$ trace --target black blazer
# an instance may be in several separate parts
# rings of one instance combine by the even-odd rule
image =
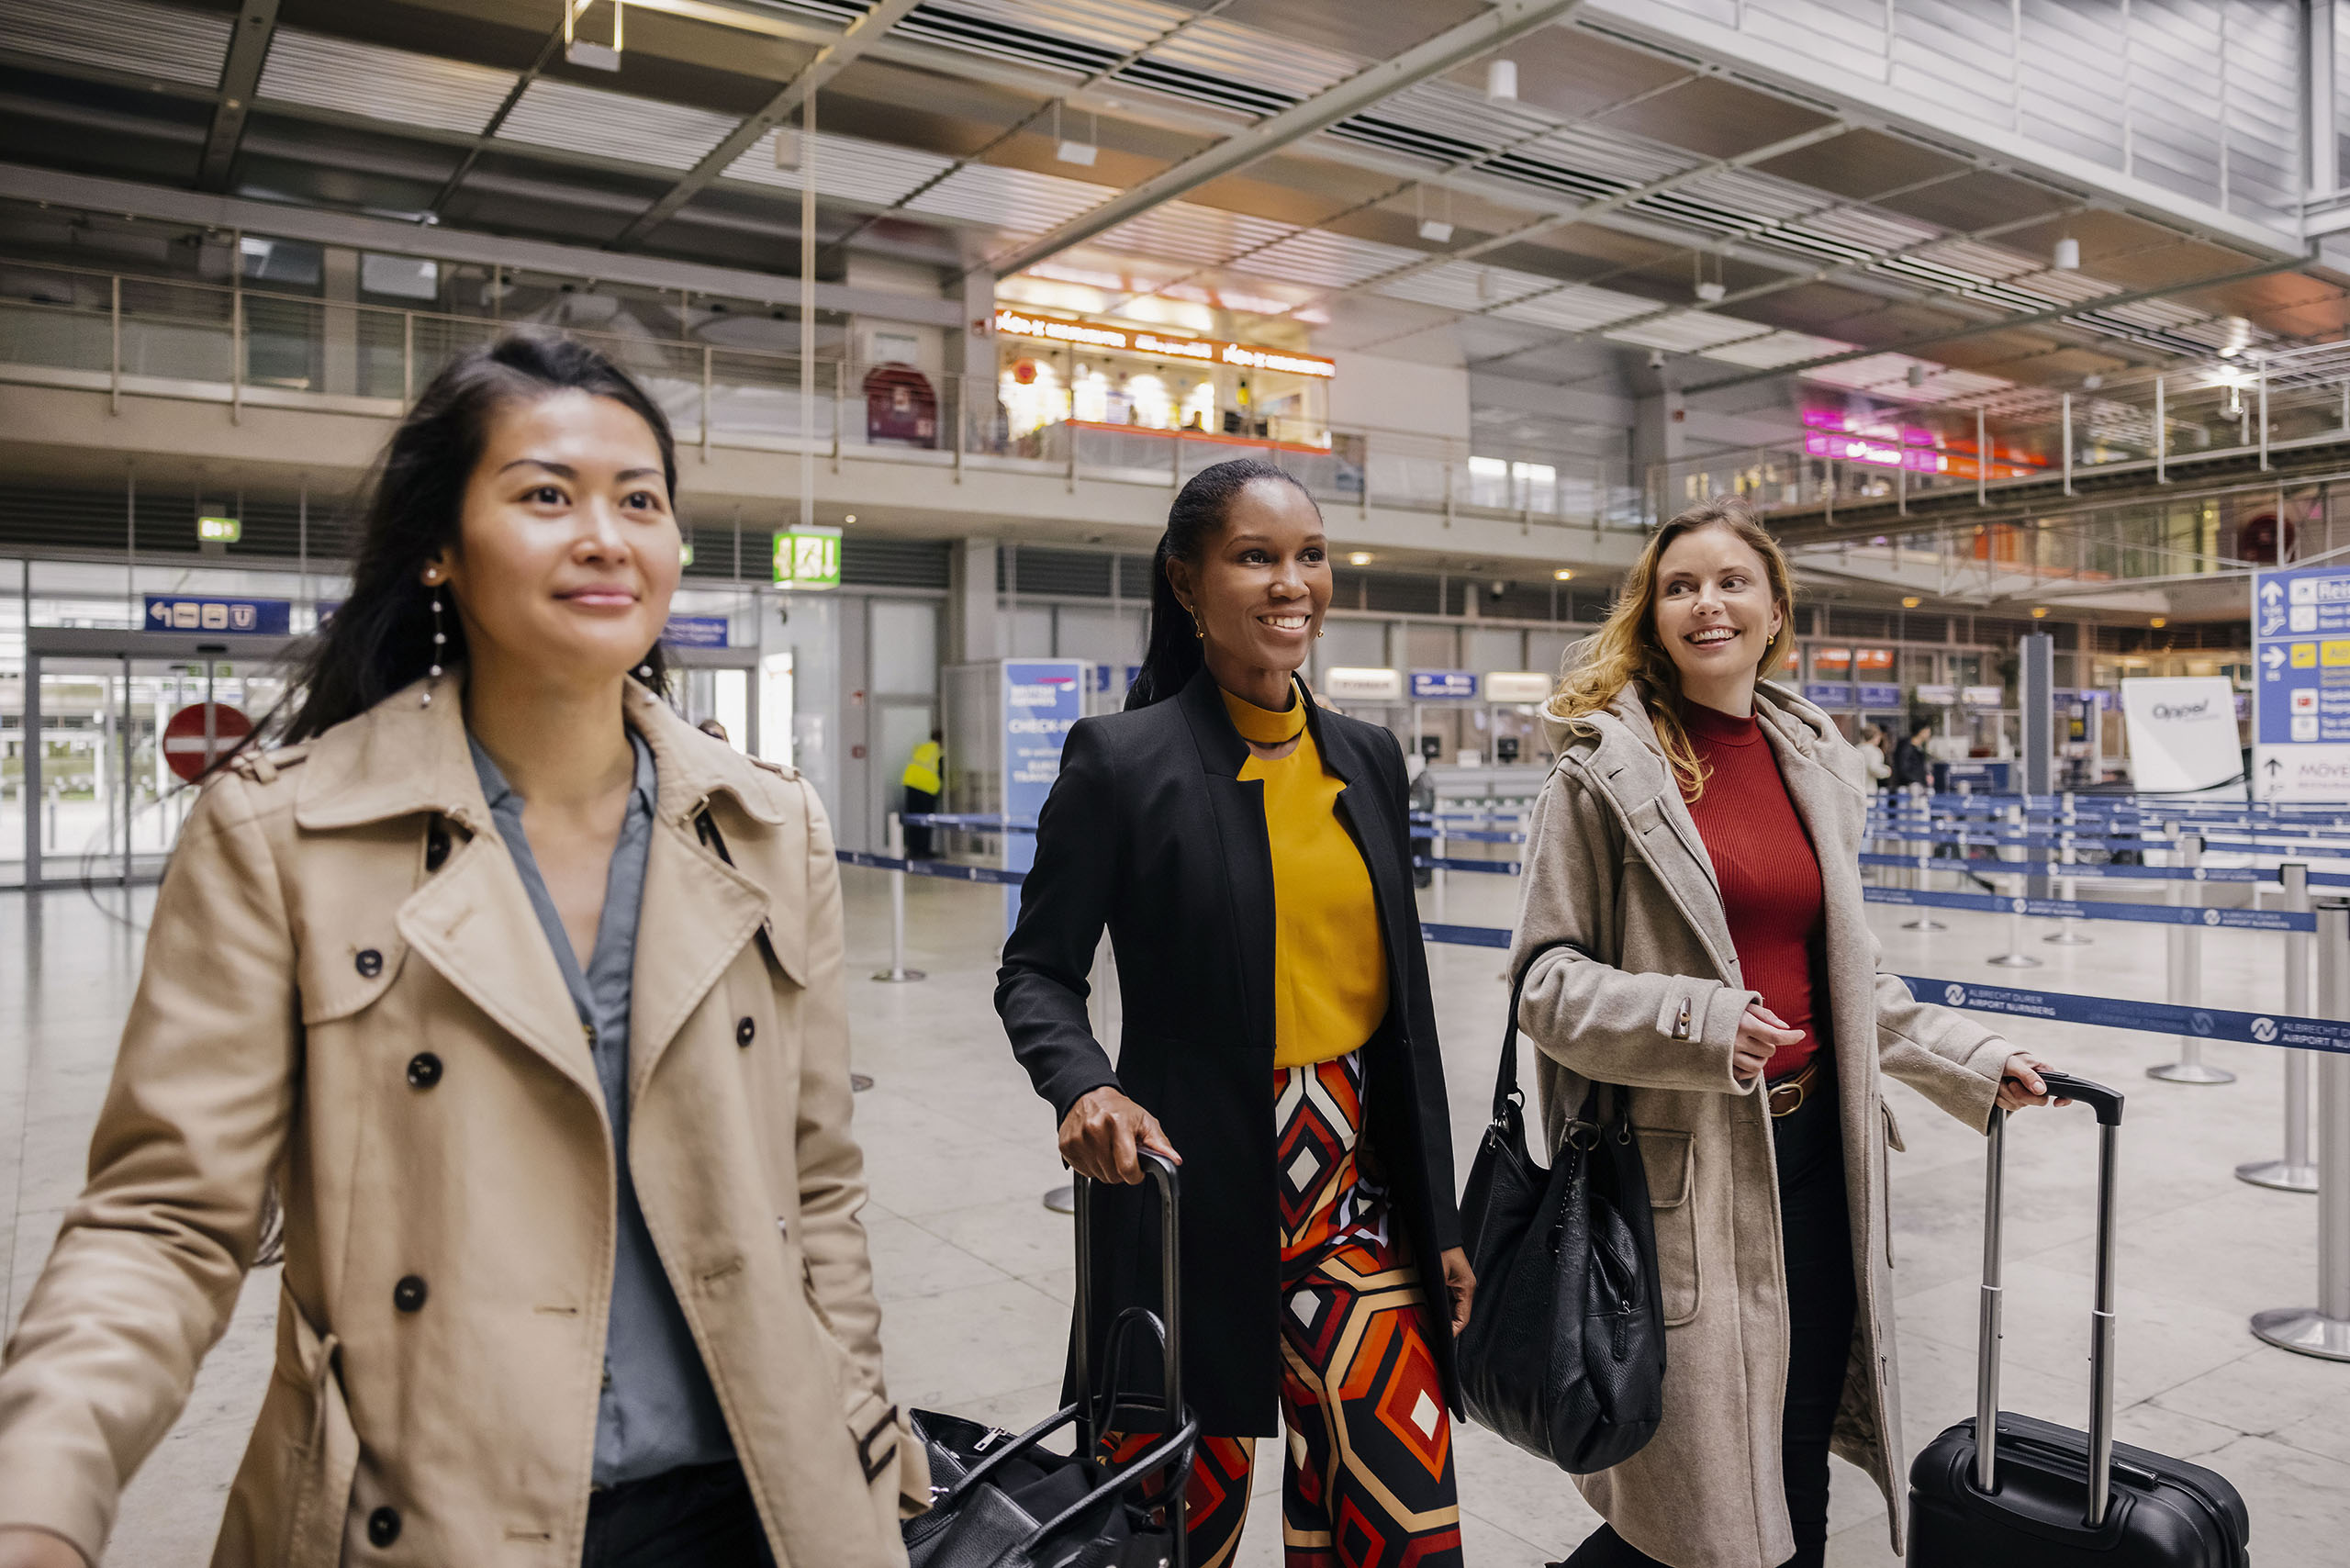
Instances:
[[[1176,697],[1136,711],[1083,720],[1068,733],[1059,776],[1042,812],[1017,924],[1006,946],[994,1000],[1017,1057],[1058,1120],[1091,1089],[1114,1085],[1158,1116],[1182,1158],[1180,1250],[1186,1397],[1208,1434],[1236,1437],[1276,1432],[1281,1308],[1274,1113],[1274,887],[1260,782],[1236,778],[1250,756],[1204,669]],[[1412,874],[1406,780],[1400,747],[1385,730],[1308,704],[1308,722],[1326,766],[1346,783],[1337,805],[1371,872],[1388,964],[1390,1012],[1365,1048],[1365,1133],[1426,1292],[1427,1337],[1451,1405],[1459,1409],[1441,1251],[1460,1244],[1449,1119]],[[1101,1338],[1123,1308],[1158,1303],[1157,1204],[1151,1188],[1104,1185],[1095,1193],[1093,1366],[1102,1366]],[[1089,1026],[1088,978],[1105,924],[1114,945],[1125,1025],[1116,1069]]]

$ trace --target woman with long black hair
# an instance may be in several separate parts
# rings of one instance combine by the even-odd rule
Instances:
[[[1275,466],[1247,459],[1208,467],[1180,491],[1156,554],[1148,651],[1123,713],[1080,722],[1069,734],[995,996],[1016,1055],[1052,1109],[1063,1159],[1103,1187],[1092,1207],[1096,1336],[1127,1306],[1158,1302],[1158,1212],[1136,1189],[1141,1148],[1182,1162],[1180,1287],[1186,1345],[1183,1395],[1205,1432],[1186,1500],[1194,1568],[1228,1563],[1241,1534],[1256,1439],[1288,1424],[1282,1532],[1292,1560],[1341,1564],[1461,1562],[1448,1410],[1455,1402],[1451,1343],[1474,1286],[1458,1236],[1449,1113],[1412,882],[1405,768],[1390,734],[1319,708],[1298,675],[1327,610],[1332,578],[1319,510],[1294,479]],[[1105,925],[1115,952],[1126,1025],[1115,1066],[1087,1020],[1088,975]]]
[[[885,1395],[850,1112],[838,878],[823,811],[802,780],[696,732],[662,700],[658,641],[681,566],[673,441],[661,411],[629,377],[593,351],[554,337],[514,336],[460,356],[433,380],[394,436],[372,494],[349,596],[306,652],[279,749],[241,752],[206,784],[165,876],[89,1171],[0,1367],[0,1566],[64,1568],[98,1561],[124,1484],[173,1422],[253,1261],[266,1188],[284,1192],[285,1262],[274,1370],[215,1547],[218,1568],[357,1563],[901,1564],[900,1499],[927,1500],[923,1462]]]

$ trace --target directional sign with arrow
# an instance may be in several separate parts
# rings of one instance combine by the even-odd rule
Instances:
[[[2324,566],[2256,573],[2251,594],[2255,662],[2260,673],[2254,684],[2253,778],[2266,799],[2302,801],[2350,800],[2350,566]]]

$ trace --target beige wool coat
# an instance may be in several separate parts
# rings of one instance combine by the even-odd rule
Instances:
[[[284,1193],[286,1245],[274,1367],[215,1547],[216,1568],[397,1564],[576,1568],[587,1516],[618,1219],[610,1126],[577,1013],[476,779],[455,676],[406,690],[308,744],[244,757],[203,790],[158,896],[140,980],[90,1155],[90,1172],[0,1365],[0,1524],[47,1527],[98,1560],[125,1481],[169,1428],[239,1296],[273,1177]],[[646,1223],[708,1369],[776,1557],[789,1568],[901,1565],[901,1501],[928,1498],[923,1460],[885,1393],[851,1113],[838,877],[827,821],[807,784],[705,736],[631,681],[628,717],[655,755],[659,783],[633,974],[631,1166]]]
[[[1632,1545],[1674,1568],[1774,1568],[1793,1552],[1779,1447],[1789,1341],[1774,1144],[1763,1098],[1731,1073],[1736,1023],[1757,993],[1742,985],[1715,872],[1643,706],[1628,691],[1610,710],[1576,724],[1548,722],[1558,760],[1532,815],[1512,972],[1550,942],[1572,942],[1534,961],[1520,1004],[1520,1025],[1539,1048],[1538,1076],[1552,1149],[1593,1079],[1627,1086],[1651,1191],[1668,1342],[1663,1417],[1652,1441],[1625,1463],[1575,1481],[1586,1498]],[[2009,1047],[1963,1014],[1914,1001],[1899,979],[1879,973],[1879,947],[1865,923],[1859,862],[1865,801],[1863,761],[1823,713],[1781,688],[1762,686],[1755,709],[1820,864],[1825,897],[1826,959],[1859,1310],[1833,1449],[1871,1474],[1887,1496],[1894,1550],[1900,1551],[1905,1476],[1894,1338],[1886,1151],[1899,1145],[1879,1076],[1890,1072],[1971,1126],[1986,1127]]]

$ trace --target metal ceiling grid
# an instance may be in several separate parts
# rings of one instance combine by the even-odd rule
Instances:
[[[1251,252],[1229,258],[1225,264],[1237,272],[1320,287],[1348,287],[1420,258],[1421,252],[1322,230],[1304,229]]]
[[[1760,323],[1706,312],[1684,310],[1605,331],[1600,335],[1611,341],[1677,353],[1702,353],[1740,340],[1767,336],[1773,329]]]
[[[532,80],[498,132],[498,140],[542,145],[608,159],[677,171],[688,170],[739,123],[738,118],[543,76]]]
[[[1845,352],[1855,344],[1794,330],[1778,330],[1716,345],[1701,352],[1705,357],[1757,369],[1768,369]]]
[[[821,131],[816,134],[816,185],[820,196],[882,207],[893,206],[923,182],[950,167],[954,160],[935,153]],[[786,141],[795,161],[800,132],[790,128],[768,133],[743,153],[725,172],[724,178],[745,183],[798,189],[802,177],[797,164],[778,168],[776,151],[778,139]]]
[[[1015,168],[974,163],[965,167],[908,203],[909,210],[992,225],[1012,235],[1043,233],[1117,194],[1114,188]]]
[[[1468,262],[1447,262],[1374,286],[1375,292],[1388,297],[1470,314],[1559,287],[1557,278]]]
[[[1292,226],[1218,208],[1178,201],[1165,203],[1093,238],[1089,243],[1107,249],[1204,265],[1220,265],[1236,252],[1268,245],[1294,234]]]
[[[55,59],[127,75],[150,77],[205,88],[218,86],[235,17],[199,12],[138,0],[0,0],[0,39],[16,52]]]
[[[1143,61],[1263,85],[1303,100],[1356,74],[1371,62],[1291,39],[1270,39],[1264,32],[1214,17],[1192,23],[1174,38],[1147,52]]]
[[[944,13],[988,21],[1006,28],[1053,34],[1121,54],[1141,48],[1187,17],[1185,8],[1151,0],[934,0],[922,8],[925,17]]]
[[[1914,404],[1951,401],[1958,398],[2003,390],[2013,385],[2002,378],[1952,368],[1897,353],[1886,353],[1803,372],[1803,379]],[[1922,381],[1914,386],[1908,378],[1913,366],[1922,372]]]
[[[479,134],[515,85],[516,74],[457,61],[318,34],[283,26],[274,30],[257,91],[261,98],[463,134]]]
[[[1567,331],[1583,331],[1655,312],[1654,300],[1595,286],[1576,285],[1553,288],[1539,296],[1490,309],[1484,313],[1494,318]]]

